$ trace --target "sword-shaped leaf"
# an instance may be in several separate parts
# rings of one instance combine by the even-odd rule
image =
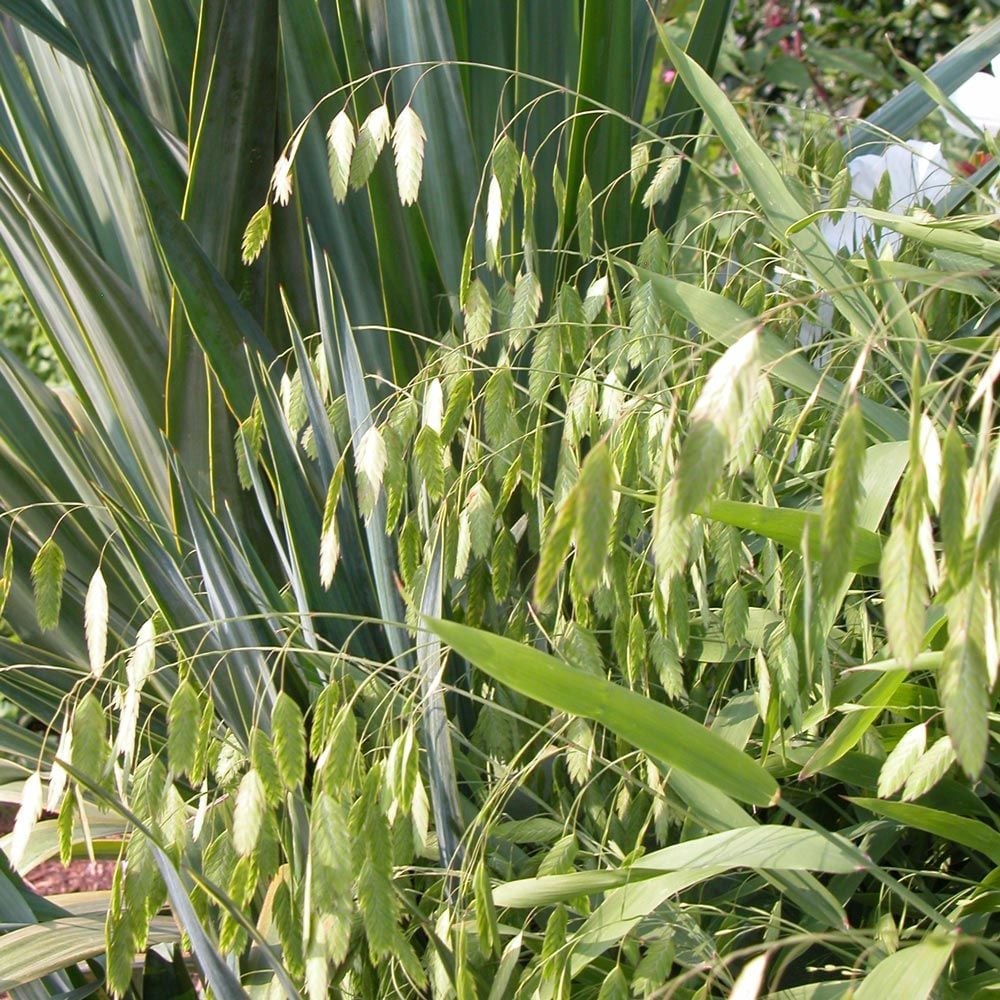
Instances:
[[[763,806],[773,805],[781,795],[776,782],[761,765],[688,716],[630,690],[567,665],[545,653],[509,639],[450,622],[428,619],[428,627],[484,673],[532,698],[557,709],[596,720],[633,745],[669,765],[694,776],[737,800]]]

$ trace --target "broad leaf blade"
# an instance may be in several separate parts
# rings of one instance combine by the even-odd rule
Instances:
[[[105,913],[87,916],[67,916],[32,925],[0,936],[0,989],[10,990],[32,982],[51,973],[105,953]],[[154,920],[150,928],[149,945],[176,942],[181,934],[171,920]]]
[[[850,798],[851,802],[869,811],[895,821],[907,827],[923,830],[984,854],[996,865],[1000,865],[1000,833],[983,822],[925,806],[909,803],[861,797]]]
[[[675,78],[659,124],[660,135],[671,139],[684,155],[680,164],[680,174],[664,206],[657,210],[655,218],[660,229],[668,230],[677,219],[691,165],[691,155],[700,132],[703,118],[702,108],[680,78]],[[730,21],[732,5],[731,0],[702,0],[685,48],[685,53],[710,75],[714,75],[716,63],[725,33]]]
[[[461,866],[463,859],[461,836],[463,827],[449,724],[443,690],[445,661],[439,638],[431,631],[420,629],[417,635],[416,657],[424,709],[424,724],[432,802],[442,867],[449,872]],[[432,555],[421,600],[421,614],[429,620],[440,617],[442,607],[442,543],[440,537],[435,537]]]
[[[821,515],[817,512],[785,507],[769,507],[745,502],[728,500],[715,500],[707,503],[698,511],[705,517],[762,535],[796,551],[803,551],[805,538],[809,540],[809,555],[813,560],[821,556],[820,530]],[[862,528],[857,528],[848,551],[848,566],[853,573],[877,574],[883,544],[881,536]]]
[[[905,997],[909,1000],[925,1000],[933,993],[935,985],[950,957],[955,946],[955,940],[938,935],[928,935],[917,945],[899,950],[885,958],[865,978],[853,995],[858,1000],[883,1000],[887,997]]]
[[[82,62],[82,55],[70,32],[56,19],[40,0],[0,0],[0,8],[29,30],[36,34],[46,42],[77,62]]]
[[[645,752],[704,781],[740,801],[763,806],[773,805],[781,795],[775,781],[759,764],[693,720],[672,709],[619,686],[566,665],[551,656],[517,642],[446,621],[428,620],[428,626],[465,658],[497,680],[526,695],[562,711],[594,719]]]
[[[442,0],[429,0],[417,6],[407,0],[385,0],[385,22],[390,62],[402,68],[393,75],[393,90],[399,112],[410,102],[422,121],[428,138],[424,171],[435,180],[434,187],[423,190],[419,203],[442,275],[449,288],[457,289],[463,252],[470,220],[469,211],[475,200],[477,187],[476,162],[468,116],[459,82],[454,42],[447,4]],[[424,67],[406,65],[430,60],[438,64],[432,72],[425,73]]]
[[[221,1000],[249,1000],[248,995],[242,988],[234,973],[208,936],[189,900],[190,889],[184,882],[167,855],[156,845],[152,843],[151,848],[158,868],[167,888],[167,892],[179,924],[183,928],[191,943],[191,947],[201,971],[212,990]],[[290,996],[298,995],[293,991]]]
[[[264,0],[245,10],[218,3],[203,3],[193,85],[200,98],[191,127],[191,151],[182,218],[226,283],[241,291],[241,302],[263,327],[266,291],[259,269],[247,269],[241,261],[241,242],[246,221],[267,197],[275,144],[278,19],[276,0]],[[224,400],[206,370],[205,358],[183,308],[172,309],[166,393],[167,433],[191,475],[203,480],[204,491],[219,490],[224,496],[236,478],[233,450],[229,445],[234,430]],[[285,340],[271,331],[271,341],[280,350]],[[275,319],[283,326],[283,317],[279,308]]]

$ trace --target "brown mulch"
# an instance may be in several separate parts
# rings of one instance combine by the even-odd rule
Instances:
[[[86,859],[73,860],[69,866],[64,868],[58,859],[52,859],[37,866],[24,876],[25,882],[36,892],[44,896],[62,893],[68,893],[111,889],[116,862],[112,861],[90,861]]]

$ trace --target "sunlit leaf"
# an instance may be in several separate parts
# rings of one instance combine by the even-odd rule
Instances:
[[[768,806],[781,796],[775,781],[760,765],[691,719],[666,706],[597,677],[580,672],[539,651],[508,639],[452,623],[437,620],[428,624],[459,653],[496,679],[552,707],[596,720],[660,761],[696,776],[737,799]]]

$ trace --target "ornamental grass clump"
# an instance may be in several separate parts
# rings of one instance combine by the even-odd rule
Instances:
[[[763,143],[715,79],[731,4],[707,0],[682,12],[610,5],[357,4],[123,4],[121,11],[0,2],[14,19],[0,44],[0,242],[68,378],[57,393],[0,351],[0,486],[4,531],[0,692],[26,724],[0,720],[4,795],[21,806],[0,867],[0,988],[21,995],[283,997],[433,997],[975,995],[1000,983],[995,927],[997,622],[996,265],[991,166],[966,179],[952,168],[970,137],[916,138],[962,108],[961,85],[1000,50],[1000,20],[958,47],[842,140],[804,130],[782,153]],[[43,859],[116,859],[111,889],[83,898],[37,898],[22,880]],[[677,74],[658,114],[648,92],[659,54]]]

